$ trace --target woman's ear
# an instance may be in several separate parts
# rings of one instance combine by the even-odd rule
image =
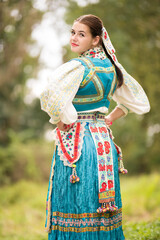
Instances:
[[[96,38],[95,36],[92,43],[93,47],[95,47],[99,44],[100,40],[100,36],[96,36]]]

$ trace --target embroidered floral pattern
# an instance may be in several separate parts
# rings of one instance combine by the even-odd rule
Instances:
[[[90,123],[89,127],[97,150],[98,169],[99,187],[99,202],[101,203],[110,202],[114,201],[115,193],[114,187],[114,183],[113,164],[112,151],[110,151],[111,147],[110,140],[110,135],[107,129],[107,128],[103,122],[99,122],[95,123]]]
[[[73,163],[77,162],[79,159],[80,158],[83,141],[83,139],[85,128],[85,123],[76,122],[71,128],[70,128],[68,132],[65,132],[61,131],[57,128],[56,130],[57,134],[56,139],[56,143],[58,147],[58,153],[60,157],[60,158],[64,163],[65,166],[69,166],[71,167]]]
[[[102,35],[102,39],[105,47],[108,53],[111,57],[113,60],[113,61],[117,62],[117,59],[115,53],[114,55],[115,51],[115,50],[112,44],[108,34],[105,28],[103,27]]]
[[[90,49],[87,51],[81,54],[79,57],[87,57],[98,58],[102,60],[107,58],[107,57],[102,47],[101,46],[99,47],[95,47],[94,49]]]
[[[90,231],[88,232],[105,231],[109,231],[114,229],[117,228],[122,225],[122,209],[119,209],[117,212],[108,214],[109,213],[102,213],[101,217],[96,213],[86,213],[76,214],[57,212],[53,212],[52,215],[52,230],[66,231],[77,232],[85,232]]]
[[[67,102],[71,99],[71,101],[74,97],[74,93],[78,88],[81,81],[83,77],[84,70],[84,66],[82,66],[80,62],[72,60],[72,64],[69,62],[65,64],[58,68],[52,81],[49,85],[47,89],[41,94],[41,109],[47,112],[48,114],[51,118],[51,123],[56,123],[61,120],[60,119],[60,115],[63,111]]]

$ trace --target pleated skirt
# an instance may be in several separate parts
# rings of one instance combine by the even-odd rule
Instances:
[[[93,139],[89,129],[89,123],[86,123],[82,151],[80,158],[76,164],[77,175],[80,179],[80,181],[74,184],[70,182],[70,176],[72,173],[72,168],[63,165],[63,161],[61,161],[56,149],[53,157],[47,199],[46,224],[46,229],[48,232],[48,239],[51,240],[125,240],[122,228],[122,207],[119,178],[118,167],[118,154],[112,139],[111,142],[111,146],[113,158],[115,189],[115,203],[119,210],[115,212],[97,213],[97,210],[100,206],[98,195],[99,191],[98,186],[98,174],[97,153]]]

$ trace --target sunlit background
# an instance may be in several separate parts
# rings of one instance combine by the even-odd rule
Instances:
[[[141,239],[146,240],[160,240],[160,177],[159,173],[160,167],[160,83],[159,79],[160,71],[160,8],[159,1],[141,0],[37,0],[16,1],[1,0],[0,7],[0,139],[0,239],[9,240],[46,240],[48,235],[44,232],[45,212],[45,205],[51,161],[54,149],[54,143],[52,139],[52,130],[56,127],[49,123],[49,116],[41,111],[39,99],[40,94],[47,84],[49,79],[54,80],[54,69],[75,56],[70,50],[69,41],[71,25],[76,18],[83,14],[91,13],[97,15],[102,19],[105,26],[108,31],[116,52],[119,61],[125,68],[143,87],[149,99],[151,106],[151,112],[141,117],[134,114],[130,114],[114,123],[112,129],[115,141],[122,148],[125,166],[128,170],[128,176],[120,176],[123,205],[123,227],[127,240]],[[110,110],[116,105],[113,101]]]

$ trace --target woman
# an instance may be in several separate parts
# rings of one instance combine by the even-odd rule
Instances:
[[[101,20],[97,17],[93,15],[84,15],[75,20],[72,28],[70,40],[71,50],[78,53],[79,57],[64,64],[57,69],[48,87],[41,95],[41,103],[42,109],[48,113],[51,118],[50,122],[57,125],[55,132],[56,148],[52,163],[47,200],[47,208],[46,229],[49,233],[49,240],[118,240],[123,240],[124,238],[122,227],[122,209],[119,179],[119,172],[127,173],[123,166],[121,150],[113,141],[112,133],[109,127],[116,119],[126,115],[128,111],[140,114],[148,112],[150,108],[148,100],[142,88],[124,69],[116,59],[115,52],[108,35]],[[117,103],[115,109],[106,117],[112,97]]]

